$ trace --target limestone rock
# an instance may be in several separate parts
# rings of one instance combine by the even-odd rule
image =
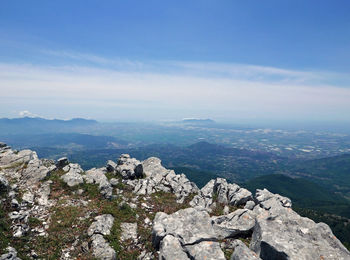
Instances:
[[[161,165],[161,161],[159,158],[155,157],[151,157],[146,160],[142,162],[143,170],[146,177],[148,177],[154,174],[157,175],[165,175],[168,170]]]
[[[248,201],[252,200],[252,194],[247,190],[238,186],[237,184],[229,184],[225,179],[221,178],[214,179],[209,182],[200,190],[199,194],[194,197],[190,204],[193,207],[200,207],[205,209],[210,212],[212,207],[213,207],[215,202],[214,199],[214,195],[215,195],[217,202],[227,205],[237,206],[245,204]]]
[[[32,192],[28,191],[24,193],[22,197],[22,201],[25,203],[32,204],[34,203],[34,194]]]
[[[67,173],[62,176],[61,177],[64,182],[69,186],[71,187],[75,186],[84,182],[82,175],[83,171],[80,166],[79,164],[73,164],[71,163],[69,164],[62,169],[65,171],[67,171]]]
[[[186,246],[187,253],[191,256],[191,259],[199,260],[203,259],[210,260],[224,260],[226,259],[223,252],[220,247],[220,245],[218,242],[208,241],[203,241],[196,244]]]
[[[47,181],[43,183],[42,183],[40,188],[37,193],[38,195],[37,200],[38,204],[44,206],[48,206],[49,204],[50,186],[50,184],[53,182],[51,181]]]
[[[45,166],[43,162],[37,156],[36,152],[29,150],[15,151],[6,146],[1,148],[0,159],[0,166],[5,169],[9,172],[13,172],[15,177],[19,179],[27,185],[32,185],[45,178],[53,169]]]
[[[114,173],[115,172],[117,168],[117,164],[111,160],[108,160],[106,166],[107,171],[110,172]]]
[[[205,209],[206,209],[210,212],[211,211],[210,208],[213,204],[214,203],[213,198],[214,192],[213,194],[215,184],[215,180],[210,180],[200,191],[198,195],[197,195],[191,200],[190,205],[193,207],[199,207]]]
[[[6,146],[1,148],[0,159],[0,166],[3,168],[11,168],[17,165],[21,165],[27,163],[31,160],[37,158],[36,153],[30,150],[22,150],[18,152],[14,151],[8,147]]]
[[[261,260],[261,259],[256,253],[251,250],[241,241],[237,239],[233,241],[233,247],[234,251],[230,258],[230,260]]]
[[[182,247],[178,239],[171,235],[166,235],[163,239],[160,244],[160,250],[159,259],[164,260],[172,260],[176,259],[181,260],[185,260],[190,259]]]
[[[112,197],[113,188],[111,184],[109,182],[106,176],[105,177],[106,169],[104,168],[100,168],[98,169],[94,168],[89,170],[88,170],[84,176],[83,177],[87,183],[94,183],[99,185],[99,189],[101,194],[106,198],[108,199]]]
[[[35,152],[34,152],[33,156],[34,158],[28,162],[27,166],[24,169],[22,173],[22,180],[28,185],[37,183],[38,182],[48,176],[55,168],[46,167],[42,161],[43,160],[38,159],[38,158]]]
[[[329,227],[323,223],[316,223],[309,219],[300,216],[290,208],[291,204],[289,199],[276,194],[272,194],[266,190],[257,190],[256,195],[256,200],[260,204],[253,209],[257,215],[251,243],[251,249],[257,253],[263,259],[296,259],[301,260],[324,259],[336,259],[340,260],[350,259],[350,253],[333,234]]]
[[[93,256],[96,257],[97,259],[106,260],[113,260],[117,259],[117,256],[115,251],[107,242],[102,235],[98,234],[94,234],[91,239],[92,239],[91,248],[92,246]]]
[[[253,210],[253,209],[255,206],[255,205],[254,201],[248,201],[245,206],[244,208],[246,209]]]
[[[151,194],[158,191],[169,192],[173,192],[177,198],[177,203],[182,203],[187,196],[198,191],[197,186],[192,182],[190,182],[184,174],[177,174],[172,170],[168,170],[161,165],[160,159],[152,157],[142,162],[147,178],[131,181],[126,183],[134,187],[134,192],[139,195],[144,195]]]
[[[121,223],[121,240],[124,241],[130,239],[135,242],[137,241],[137,223]]]
[[[110,246],[103,236],[110,234],[113,224],[114,220],[113,216],[109,214],[104,214],[106,215],[101,215],[94,218],[95,221],[91,224],[88,230],[88,234],[91,238],[92,242],[91,245],[94,257],[98,259],[107,260],[113,260],[117,258],[115,250]]]
[[[122,154],[118,160],[116,170],[117,173],[121,175],[123,179],[129,179],[142,178],[143,176],[143,167],[140,161],[136,160],[135,158],[131,158],[130,155],[126,154]]]
[[[109,214],[104,214],[106,215],[101,215],[94,218],[96,220],[90,226],[88,230],[88,235],[91,236],[94,234],[109,235],[113,225],[114,219],[114,217],[113,216]]]
[[[119,184],[119,180],[115,178],[111,178],[109,181],[112,186],[117,186]]]
[[[239,209],[227,215],[218,216],[216,217],[212,217],[212,221],[214,230],[216,234],[217,238],[222,239],[226,238],[235,237],[239,235],[247,235],[253,228],[255,224],[255,215],[252,210],[243,209]]]
[[[216,235],[213,228],[211,224],[211,220],[209,214],[205,211],[198,210],[193,208],[189,208],[180,210],[170,215],[166,214],[162,212],[158,212],[155,217],[153,227],[152,233],[154,245],[158,247],[160,242],[165,236],[169,234],[179,239],[182,245],[192,244],[197,243],[204,240],[215,240]]]
[[[7,249],[6,247],[7,253],[3,254],[0,256],[0,260],[19,260],[21,259],[17,257],[17,252],[15,248],[11,247],[7,247]]]

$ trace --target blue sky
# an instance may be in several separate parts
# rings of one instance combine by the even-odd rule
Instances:
[[[211,117],[221,120],[284,120],[349,121],[350,101],[350,1],[276,1],[87,1],[5,1],[0,2],[0,116],[16,117],[26,111],[40,116],[66,118],[79,116],[108,120],[164,120],[188,117]]]

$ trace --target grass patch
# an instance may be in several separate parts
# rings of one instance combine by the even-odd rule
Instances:
[[[90,198],[96,198],[100,196],[100,192],[97,184],[91,184],[83,182],[85,183],[78,185],[79,188],[84,190],[84,193]]]
[[[10,241],[9,237],[10,227],[10,220],[9,220],[3,204],[1,204],[0,207],[0,253],[3,253]]]
[[[111,246],[116,252],[118,256],[118,259],[136,259],[140,252],[136,251],[125,250],[126,245],[125,245],[120,241],[121,231],[121,222],[137,222],[136,213],[128,204],[124,203],[120,205],[118,200],[113,201],[107,202],[102,205],[102,214],[111,214],[114,218],[114,222],[113,226],[111,230],[111,234],[105,237],[107,239]]]
[[[20,168],[18,167],[22,166],[23,162],[17,162],[13,163],[7,166],[3,167],[3,169],[11,169]]]
[[[36,227],[41,225],[42,224],[41,220],[40,220],[37,218],[33,217],[29,217],[28,220],[30,227]]]
[[[113,178],[117,178],[116,174],[112,172],[106,172],[105,175],[107,178],[109,180]]]
[[[152,203],[154,212],[164,212],[167,214],[171,214],[181,209],[184,209],[190,207],[189,203],[193,198],[196,194],[195,193],[191,194],[185,199],[183,203],[177,203],[175,194],[168,192],[167,192],[160,191],[155,193],[151,194],[151,198],[150,202]]]
[[[83,212],[80,208],[72,206],[58,206],[53,210],[52,214],[50,227],[47,231],[48,233],[48,237],[37,237],[35,242],[36,252],[39,254],[40,258],[49,259],[59,259],[61,255],[62,251],[65,247],[71,245],[75,241],[77,236],[79,237],[84,236],[89,225],[88,221],[83,221],[79,220],[79,218]]]

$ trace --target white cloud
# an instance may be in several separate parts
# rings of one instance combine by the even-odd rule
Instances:
[[[39,115],[29,112],[31,111],[25,110],[23,111],[21,111],[17,114],[21,117],[29,117],[33,118],[35,117],[39,117]]]
[[[38,66],[27,64],[14,64],[0,63],[0,110],[4,111],[18,109],[19,103],[30,110],[43,111],[45,117],[72,117],[79,116],[111,119],[125,117],[149,119],[180,118],[191,116],[202,118],[212,117],[233,119],[238,118],[303,118],[334,118],[343,119],[348,117],[345,111],[350,111],[350,89],[345,87],[337,87],[322,81],[322,75],[312,72],[292,71],[275,68],[244,65],[209,63],[153,62],[149,64],[141,64],[146,70],[132,69],[133,65],[127,70],[121,70],[115,67],[107,68],[72,65],[68,66]]]

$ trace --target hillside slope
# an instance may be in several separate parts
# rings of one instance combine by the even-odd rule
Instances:
[[[311,180],[335,192],[338,192],[350,198],[350,154],[345,154],[337,156],[313,160],[304,161],[291,165],[284,169],[285,172],[297,176],[303,177]]]

